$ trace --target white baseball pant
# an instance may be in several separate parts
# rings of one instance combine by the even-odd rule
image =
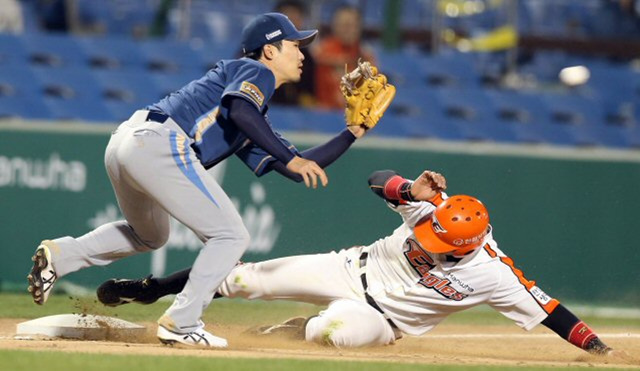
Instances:
[[[328,305],[327,309],[320,312],[318,316],[311,318],[307,323],[305,331],[305,340],[329,344],[338,347],[354,347],[392,344],[399,335],[398,330],[394,330],[384,316],[366,302],[360,276],[359,258],[363,247],[356,247],[331,253],[285,257],[257,263],[248,263],[236,266],[222,283],[218,291],[225,297],[270,300],[280,299],[307,302],[320,305]]]

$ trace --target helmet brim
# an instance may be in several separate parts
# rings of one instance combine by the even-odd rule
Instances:
[[[461,247],[448,244],[440,240],[433,228],[432,223],[432,218],[428,217],[418,222],[414,228],[414,234],[419,243],[421,244],[422,248],[429,252],[439,254],[453,252]]]

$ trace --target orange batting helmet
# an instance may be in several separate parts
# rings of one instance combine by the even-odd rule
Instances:
[[[414,229],[415,236],[424,249],[433,253],[453,253],[461,255],[474,249],[480,245],[489,230],[489,214],[483,203],[474,197],[466,195],[454,195],[441,202],[431,216],[418,223]]]

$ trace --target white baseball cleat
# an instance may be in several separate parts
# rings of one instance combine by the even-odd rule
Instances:
[[[51,256],[50,245],[53,245],[53,241],[45,240],[38,247],[32,257],[33,266],[27,278],[29,283],[28,290],[31,294],[35,303],[41,305],[43,305],[47,300],[54,284],[57,279],[57,275],[51,261]]]
[[[196,330],[188,333],[177,333],[169,330],[160,325],[158,326],[157,335],[158,339],[165,345],[172,345],[176,343],[179,343],[191,346],[218,348],[226,348],[228,344],[227,340],[213,335],[202,328]]]

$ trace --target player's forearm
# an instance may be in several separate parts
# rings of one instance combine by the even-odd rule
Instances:
[[[566,308],[560,304],[554,310],[554,311],[541,323],[572,344],[592,354],[606,354],[612,350],[605,344],[598,337],[589,327]]]
[[[392,170],[383,170],[374,172],[370,177],[368,181],[370,189],[377,195],[389,202],[396,203],[400,203],[408,201],[415,201],[411,194],[411,188],[412,182],[400,176],[399,174]]]
[[[345,129],[339,134],[328,142],[302,152],[301,157],[314,161],[321,167],[325,168],[331,164],[347,151],[356,138],[349,130]],[[274,170],[292,180],[298,182],[302,182],[303,178],[298,174],[292,172],[287,169],[285,164],[279,161],[275,161],[268,165],[267,171]]]
[[[279,139],[273,132],[263,116],[258,112],[254,106],[243,98],[235,97],[229,97],[224,103],[229,107],[229,117],[240,130],[255,144],[264,150],[276,159],[286,164],[295,156]]]
[[[286,177],[294,181],[299,183],[304,180],[302,176],[287,169],[286,165],[281,162],[276,160],[270,163],[267,167],[263,174],[265,174],[273,170]]]
[[[306,150],[301,153],[301,157],[315,161],[320,167],[324,168],[330,165],[349,149],[356,139],[356,136],[347,129],[346,129],[324,144]]]

